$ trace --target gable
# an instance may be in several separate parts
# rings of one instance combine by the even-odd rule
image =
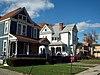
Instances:
[[[40,33],[51,32],[52,32],[50,28],[46,25],[44,25],[44,26],[40,31]]]
[[[32,21],[30,17],[25,8],[23,8],[23,9],[12,16],[12,18],[21,20],[25,21],[29,23],[32,23]]]

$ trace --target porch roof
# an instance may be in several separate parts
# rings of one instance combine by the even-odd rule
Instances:
[[[46,45],[50,44],[49,40],[46,38],[39,38],[39,40],[38,40],[40,44],[46,44]]]
[[[59,42],[53,42],[50,44],[51,46],[54,45],[64,45],[66,44],[61,41],[57,41]]]
[[[15,35],[16,38],[21,41],[29,42],[36,43],[40,43],[38,41],[32,38],[25,37],[21,36]]]

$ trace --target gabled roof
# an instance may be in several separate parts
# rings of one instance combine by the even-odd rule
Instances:
[[[10,18],[17,14],[18,13],[23,10],[25,10],[26,14],[28,14],[25,8],[24,6],[23,8],[19,8],[12,11],[8,13],[3,16],[0,16],[0,21],[5,19]],[[28,15],[28,17],[30,20],[34,25],[35,26],[37,26],[40,30],[40,26],[35,23],[35,22],[31,20],[30,16]]]
[[[18,12],[22,10],[22,8],[17,8],[19,9],[16,9],[8,13],[3,16],[1,16],[0,21],[11,17],[17,13]]]
[[[52,24],[49,24],[45,22],[43,22],[43,24],[42,22],[40,26],[41,30],[45,25],[47,25],[49,29],[53,32],[54,32],[52,26]]]
[[[42,23],[44,24],[40,25],[40,26],[41,27],[40,34],[45,34],[54,33],[53,29],[51,24]],[[42,32],[45,28],[45,27],[49,28],[51,30],[49,31]]]
[[[75,25],[76,24],[69,24],[65,26],[65,28],[59,33],[66,32],[72,31]]]
[[[39,38],[39,42],[40,44],[43,43],[48,42],[46,43],[50,44],[49,40],[46,38]]]

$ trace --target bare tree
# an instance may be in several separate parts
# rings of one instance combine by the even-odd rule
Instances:
[[[98,37],[98,35],[95,30],[92,30],[91,33],[84,33],[84,39],[83,40],[84,42],[92,44],[93,43],[97,43]]]

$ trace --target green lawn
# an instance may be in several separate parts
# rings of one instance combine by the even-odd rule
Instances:
[[[85,59],[83,60],[79,60],[79,62],[84,63],[96,64],[100,64],[100,59]]]
[[[70,75],[71,69],[71,65],[69,64],[56,64],[54,65],[41,65],[33,66],[32,73],[32,75]],[[19,67],[12,67],[8,66],[10,67],[1,67],[3,68],[11,70],[16,71],[23,73],[27,74],[26,73],[28,74],[31,68],[31,66]],[[73,65],[72,68],[72,73],[73,75],[80,72],[88,69],[89,68],[85,68],[85,66],[79,65]]]

